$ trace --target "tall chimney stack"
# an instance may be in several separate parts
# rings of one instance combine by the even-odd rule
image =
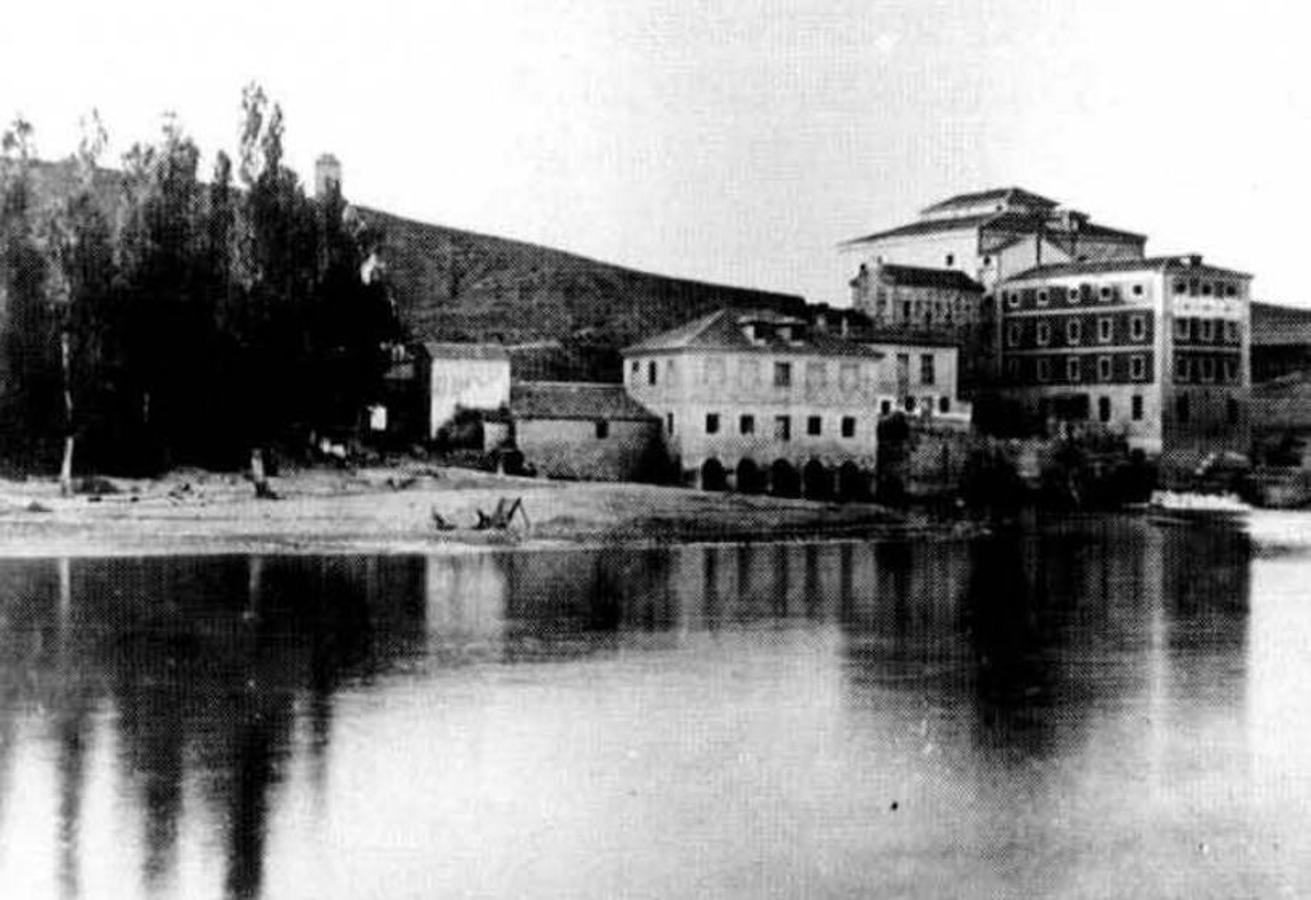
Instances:
[[[342,182],[341,164],[335,156],[329,153],[323,153],[317,159],[315,165],[315,198],[322,199],[328,195],[333,186],[340,193]]]

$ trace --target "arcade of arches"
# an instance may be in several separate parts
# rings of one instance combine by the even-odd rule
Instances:
[[[800,465],[785,459],[762,462],[743,457],[735,466],[727,466],[717,458],[712,457],[705,460],[695,472],[695,485],[703,490],[716,491],[731,490],[746,494],[770,494],[775,496],[823,500],[852,501],[869,500],[872,494],[873,472],[849,460],[835,465],[813,458]]]

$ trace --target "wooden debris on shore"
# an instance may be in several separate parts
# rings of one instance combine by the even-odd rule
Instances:
[[[531,526],[521,498],[516,498],[511,503],[507,497],[501,497],[493,511],[489,514],[480,509],[475,510],[479,521],[474,525],[475,530],[508,530],[517,512],[523,520],[525,529]]]

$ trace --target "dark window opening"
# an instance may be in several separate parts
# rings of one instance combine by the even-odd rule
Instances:
[[[1112,411],[1111,398],[1104,396],[1098,398],[1098,415],[1099,419],[1102,423],[1106,423],[1110,421]]]
[[[706,413],[705,428],[706,434],[714,434],[718,433],[720,424],[720,416],[716,413]]]
[[[819,436],[822,432],[822,419],[818,416],[809,416],[807,422],[807,434],[811,436]]]
[[[841,421],[841,436],[844,438],[851,438],[855,436],[856,426],[856,419],[853,417],[843,417]]]
[[[668,433],[672,435],[674,432],[674,417],[673,413],[668,413],[666,416],[666,429]]]
[[[786,416],[777,416],[775,419],[775,439],[781,441],[789,441],[791,433],[790,422],[790,417]]]
[[[654,360],[648,363],[648,383],[651,385],[657,385],[657,364]]]
[[[1143,419],[1144,411],[1143,395],[1133,395],[1131,403],[1131,413],[1133,421],[1139,421]]]
[[[754,433],[754,416],[750,415],[741,415],[739,421],[739,430],[742,435],[749,435]]]
[[[1180,395],[1176,401],[1176,417],[1179,423],[1188,423],[1190,416],[1190,410],[1189,397],[1186,395]]]
[[[595,423],[595,435],[597,439],[603,439],[608,438],[610,431],[609,427],[610,423],[606,420],[597,420]]]
[[[790,363],[783,362],[774,364],[774,386],[779,387],[789,387],[791,383],[792,368]]]

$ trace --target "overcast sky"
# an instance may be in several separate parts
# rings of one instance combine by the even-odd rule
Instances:
[[[794,0],[457,0],[288,3],[254,0],[189,5],[152,0],[76,3],[45,0],[6,7],[0,23],[0,117],[21,113],[35,124],[41,154],[62,157],[75,147],[79,117],[97,106],[112,136],[111,163],[129,143],[157,135],[161,112],[173,109],[207,152],[235,146],[241,86],[255,79],[285,108],[289,162],[309,181],[315,155],[329,149],[342,160],[347,197],[416,218],[538,242],[653,271],[804,294],[811,301],[847,302],[846,273],[834,249],[837,241],[909,220],[919,208],[952,193],[1014,183],[1086,210],[1102,223],[1150,234],[1149,252],[1199,251],[1214,262],[1256,273],[1255,293],[1266,299],[1311,305],[1304,220],[1311,209],[1311,52],[1299,3],[1033,0]]]

